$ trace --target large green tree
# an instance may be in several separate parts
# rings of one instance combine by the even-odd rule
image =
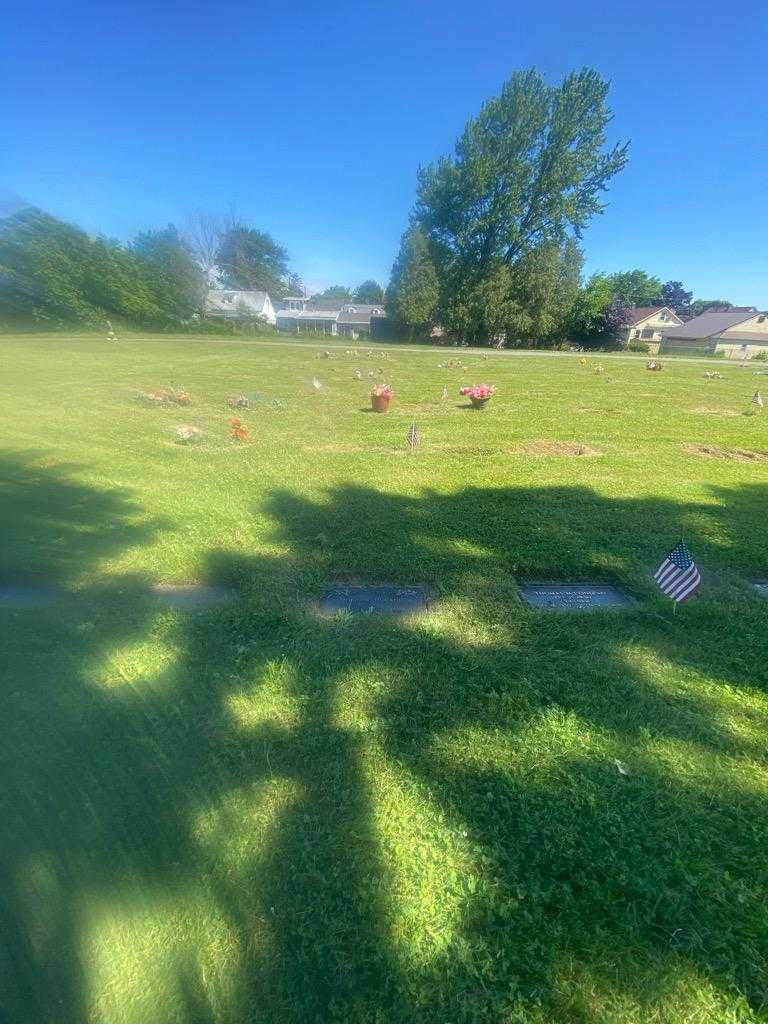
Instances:
[[[650,275],[638,268],[630,271],[613,273],[607,276],[615,297],[628,305],[644,307],[664,304],[662,298],[663,285],[660,279]]]
[[[380,284],[372,279],[368,279],[360,284],[355,290],[353,297],[355,301],[365,304],[380,304],[384,302],[384,291]]]
[[[723,300],[719,299],[713,300],[695,299],[691,304],[688,312],[691,317],[696,317],[711,309],[715,309],[726,310],[732,307],[733,304],[727,300]]]
[[[352,292],[348,287],[341,285],[334,285],[327,288],[322,292],[312,297],[322,300],[335,300],[344,303],[352,300]]]
[[[268,233],[242,225],[231,226],[224,234],[216,254],[216,263],[223,280],[227,286],[235,289],[267,291],[272,298],[280,298],[287,293],[288,269],[288,253]]]
[[[608,85],[595,70],[586,69],[569,74],[559,85],[549,86],[535,69],[518,72],[504,85],[500,95],[485,104],[476,118],[470,120],[456,145],[455,153],[420,171],[415,215],[418,225],[430,241],[437,257],[442,283],[454,299],[457,291],[471,289],[486,275],[497,276],[499,265],[513,266],[527,254],[545,244],[564,243],[570,235],[578,237],[591,218],[603,209],[602,194],[611,178],[627,163],[627,144],[606,148],[607,126],[611,116],[606,103]]]
[[[153,272],[154,286],[161,304],[172,314],[183,320],[202,308],[207,287],[204,273],[191,254],[174,225],[170,224],[164,229],[141,232],[130,245],[132,252],[144,260]]]
[[[402,237],[399,251],[393,266],[387,297],[389,311],[394,318],[410,328],[411,337],[416,329],[425,328],[432,320],[437,310],[440,294],[438,275],[432,259],[427,239],[417,227],[413,226],[406,231]]]
[[[178,321],[179,310],[170,303],[166,283],[153,263],[140,254],[109,239],[89,237],[86,233],[37,209],[27,207],[16,211],[0,223],[0,314],[10,320],[33,320],[52,323],[103,323],[104,317],[116,317],[147,326],[166,326]]]

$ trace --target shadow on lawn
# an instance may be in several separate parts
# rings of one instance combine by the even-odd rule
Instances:
[[[10,1018],[17,1022],[107,1020],[309,1022],[594,1020],[582,993],[598,989],[647,1008],[685,974],[759,1007],[765,999],[763,898],[768,832],[761,795],[744,782],[677,774],[658,751],[686,751],[686,759],[764,757],[764,749],[691,689],[659,683],[631,654],[639,650],[732,687],[765,687],[764,606],[735,588],[728,592],[734,631],[716,598],[689,605],[673,621],[660,602],[621,614],[538,616],[517,606],[511,576],[616,576],[638,586],[681,525],[702,564],[719,564],[724,546],[752,551],[768,487],[736,488],[705,509],[655,501],[610,502],[584,488],[474,489],[410,499],[347,486],[320,505],[278,492],[267,505],[286,559],[212,553],[205,576],[241,588],[241,600],[220,610],[159,619],[177,654],[161,678],[110,678],[111,653],[158,636],[157,612],[137,582],[122,580],[80,594],[71,608],[45,613],[2,613],[10,628],[0,802],[5,999]],[[129,496],[90,492],[55,471],[26,470],[22,461],[12,465],[15,545],[31,553],[50,531],[66,537],[66,572],[86,571],[124,546],[149,542],[153,527],[137,525]],[[411,799],[428,800],[477,866],[477,884],[463,891],[453,928],[411,951],[393,862],[400,856],[414,869],[431,837],[382,807],[384,775],[391,771]],[[315,618],[308,601],[326,582],[340,577],[427,583],[467,624],[467,639],[419,620]],[[618,775],[614,756],[630,764],[630,777]],[[53,547],[38,568],[61,564]]]

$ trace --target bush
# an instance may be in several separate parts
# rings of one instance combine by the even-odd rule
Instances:
[[[638,340],[631,340],[627,346],[627,351],[649,354],[652,348],[648,344]]]
[[[757,354],[752,357],[754,361],[755,360],[764,362],[768,362],[768,349],[761,349]]]

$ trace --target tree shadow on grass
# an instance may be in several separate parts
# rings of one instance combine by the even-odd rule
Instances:
[[[690,971],[728,1000],[744,999],[760,1013],[766,938],[761,894],[766,878],[763,789],[749,777],[764,749],[760,709],[738,703],[765,686],[762,604],[734,583],[724,589],[741,633],[728,629],[716,593],[672,616],[646,585],[647,572],[683,524],[699,560],[728,572],[759,553],[753,531],[768,488],[733,489],[705,509],[655,501],[609,502],[584,488],[474,489],[409,499],[348,486],[316,504],[279,492],[267,506],[284,559],[213,552],[203,573],[211,582],[238,587],[238,602],[192,615],[159,614],[138,582],[119,580],[84,592],[70,611],[13,617],[1,794],[6,1000],[16,1021],[280,1021],[545,1021],[601,1019],[582,993],[603,983],[631,1005],[654,1007],[671,979]],[[16,492],[31,530],[15,529],[23,551],[45,532],[47,503],[69,544],[66,577],[151,536],[126,496],[72,492],[78,486],[56,472],[26,478],[20,462]],[[648,601],[630,612],[558,616],[528,612],[515,598],[512,576],[614,576]],[[312,599],[337,577],[426,583],[442,602],[428,619],[316,617]],[[150,671],[113,672],[115,650],[165,641],[173,654]],[[590,985],[568,982],[575,964]]]

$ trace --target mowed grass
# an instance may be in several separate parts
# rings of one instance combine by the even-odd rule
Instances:
[[[0,1007],[13,1024],[456,1022],[520,1024],[744,1024],[768,1019],[768,763],[768,606],[748,581],[768,574],[768,462],[696,457],[685,445],[768,452],[768,415],[745,415],[761,377],[723,363],[724,381],[704,380],[705,362],[671,361],[654,374],[637,358],[588,358],[388,348],[317,358],[326,345],[129,337],[112,347],[98,337],[4,337],[0,343],[0,580],[60,587],[60,600],[33,610],[0,609],[3,726],[0,753]],[[326,583],[351,580],[425,584],[436,600],[423,618],[319,617],[313,604]],[[518,600],[515,582],[530,578],[614,579],[638,599],[629,611],[558,615],[531,611]],[[707,580],[701,596],[676,612],[653,590],[648,573],[683,533]],[[194,581],[230,587],[231,602],[195,612],[166,608],[151,595],[151,583]],[[143,408],[134,393],[170,385],[187,387],[195,400],[189,410]],[[249,443],[239,446],[227,437],[227,396],[249,394]],[[370,369],[397,391],[389,416],[367,413]],[[468,411],[456,390],[483,381],[499,387],[486,411]],[[175,428],[187,421],[204,427],[204,440],[194,448],[176,444]],[[414,419],[424,440],[414,453],[404,441]],[[467,370],[438,368],[458,354]]]

